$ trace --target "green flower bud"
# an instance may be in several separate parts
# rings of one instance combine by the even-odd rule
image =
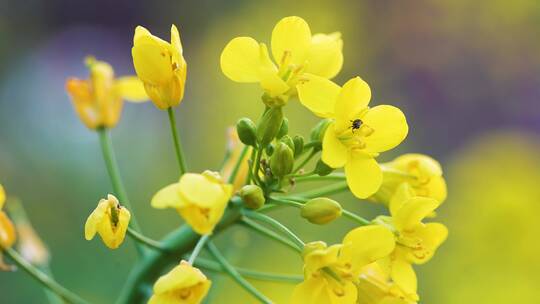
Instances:
[[[236,125],[237,133],[239,137],[240,141],[246,145],[253,146],[255,146],[257,141],[256,131],[256,127],[254,123],[248,118],[241,118],[237,123]]]
[[[288,119],[284,117],[277,135],[276,138],[281,138],[286,135],[288,134],[289,126]]]
[[[270,143],[270,144],[266,146],[265,151],[266,149],[266,154],[269,156],[271,156],[273,153],[275,149],[275,145],[274,143]]]
[[[304,145],[304,138],[301,136],[297,135],[293,137],[294,148],[294,154],[295,158],[301,155],[303,151]]]
[[[255,185],[246,185],[239,190],[239,194],[247,208],[253,209],[257,209],[261,207],[265,204],[265,199],[263,191],[261,188]]]
[[[268,145],[277,135],[281,125],[283,118],[283,113],[281,107],[274,107],[270,108],[266,111],[261,119],[257,128],[257,138],[259,142],[262,146]]]
[[[330,119],[324,119],[319,122],[311,131],[310,136],[311,141],[316,142],[321,142],[321,144],[326,130],[331,121]]]
[[[293,167],[294,163],[294,157],[293,152],[288,145],[280,141],[276,146],[275,150],[273,154],[270,159],[270,168],[273,175],[277,177],[282,177],[292,172]]]
[[[280,141],[286,144],[290,147],[293,152],[295,151],[295,146],[293,140],[289,135],[284,135],[286,136],[281,137]]]
[[[329,174],[334,171],[334,168],[331,167],[326,164],[321,160],[319,160],[316,165],[315,169],[315,173],[319,175],[320,176],[325,176]]]
[[[316,198],[309,201],[304,204],[301,210],[301,216],[306,219],[311,223],[321,225],[326,224],[336,219],[341,216],[342,210],[341,205],[337,202],[333,200],[326,198]]]

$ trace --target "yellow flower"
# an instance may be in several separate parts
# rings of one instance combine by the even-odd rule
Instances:
[[[151,204],[154,208],[175,208],[193,230],[202,235],[211,233],[216,225],[222,217],[228,202],[232,195],[233,191],[233,186],[229,184],[225,184],[217,172],[206,171],[201,174],[187,173],[180,178],[179,182],[167,186],[156,193],[152,199]]]
[[[357,286],[358,288],[358,300],[357,304],[415,304],[418,300],[418,296],[416,293],[412,294],[406,294],[393,282],[391,280],[387,273],[383,270],[379,263],[375,262],[364,267],[361,272]]]
[[[315,304],[340,304],[357,303],[357,285],[361,269],[367,265],[385,257],[393,251],[395,245],[394,238],[389,229],[379,226],[366,226],[354,229],[348,233],[340,244],[327,247],[324,242],[316,242],[307,244],[304,250],[304,281],[295,287],[291,301],[294,304],[310,303]]]
[[[12,247],[15,242],[17,237],[15,228],[12,222],[5,212],[1,210],[5,203],[6,195],[3,187],[0,183],[0,270],[8,271],[13,269],[9,265],[5,264],[2,257],[2,252],[1,248],[8,248]]]
[[[101,199],[98,204],[97,208],[91,213],[86,222],[85,227],[85,236],[86,240],[91,240],[97,232],[101,237],[106,246],[112,249],[118,248],[123,243],[130,219],[130,213],[126,208],[122,206],[114,195],[109,194],[107,199]]]
[[[134,66],[137,74],[144,84],[144,87],[148,95],[156,107],[163,110],[180,104],[183,97],[187,71],[187,64],[183,57],[183,52],[179,32],[175,25],[171,25],[171,42],[169,43],[153,35],[145,28],[141,26],[136,26],[133,42],[132,54]]]
[[[274,61],[270,59],[266,45],[250,37],[236,37],[228,43],[221,54],[221,69],[226,76],[235,82],[248,83],[260,83],[261,86],[270,97],[279,97],[284,102],[288,99],[289,95],[294,94],[296,84],[307,74],[312,74],[327,78],[332,78],[341,70],[343,59],[341,34],[336,32],[331,34],[318,34],[312,35],[308,24],[300,17],[293,16],[284,18],[277,23],[273,30],[271,40],[271,49]]]
[[[160,277],[153,286],[154,293],[148,303],[151,304],[168,304],[172,303],[183,304],[197,304],[201,302],[208,292],[212,282],[198,269],[191,266],[187,261],[181,261],[179,265],[174,268],[168,273]]]
[[[332,168],[344,167],[348,185],[355,196],[362,198],[367,198],[378,190],[382,182],[383,175],[380,167],[375,159],[380,153],[394,148],[404,140],[408,132],[408,127],[405,116],[398,108],[387,105],[380,105],[372,108],[368,107],[371,96],[371,92],[368,84],[358,77],[351,79],[341,88],[329,80],[319,77],[311,76],[308,80],[298,85],[298,93],[301,102],[318,116],[332,119],[325,132],[323,142],[322,161]]]
[[[233,171],[236,164],[241,155],[242,150],[244,146],[240,141],[237,133],[235,128],[232,127],[227,130],[228,139],[227,144],[227,152],[230,156],[224,164],[221,173],[223,180],[228,180]],[[249,169],[249,162],[248,164],[249,157],[245,156],[239,168],[235,178],[233,182],[234,191],[238,190],[244,185],[247,178],[248,173]],[[245,155],[250,155],[252,147],[249,147]]]
[[[89,78],[84,80],[73,78],[69,78],[66,82],[66,90],[70,96],[76,111],[82,121],[88,128],[93,129],[101,127],[113,128],[118,123],[123,105],[123,99],[134,102],[141,102],[148,99],[145,93],[141,82],[135,76],[126,76],[115,79],[113,68],[107,62],[99,61],[92,57],[86,57],[86,63],[90,72]]]
[[[448,230],[443,224],[437,223],[423,223],[422,220],[433,212],[439,204],[435,199],[417,196],[411,197],[409,196],[400,201],[396,200],[392,201],[390,207],[391,217],[383,216],[378,217],[375,222],[385,226],[394,232],[396,241],[396,247],[392,253],[386,261],[387,270],[393,280],[405,293],[410,294],[416,293],[417,285],[416,275],[411,264],[422,264],[427,262],[434,254],[437,249],[446,239],[448,234]]]
[[[374,200],[385,204],[389,204],[391,200],[400,200],[400,193],[407,192],[411,192],[411,196],[420,196],[429,197],[434,199],[441,203],[446,199],[447,193],[447,189],[440,164],[434,159],[426,155],[420,154],[405,154],[387,163],[381,164],[383,171],[383,182],[381,187],[378,192],[370,198]]]

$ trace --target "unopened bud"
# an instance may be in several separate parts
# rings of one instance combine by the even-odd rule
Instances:
[[[333,200],[326,198],[316,198],[309,201],[304,204],[301,210],[301,216],[309,221],[309,222],[320,225],[326,224],[336,219],[341,216],[342,210],[341,205],[337,202]]]
[[[270,168],[273,175],[277,177],[282,177],[292,172],[293,167],[294,163],[294,157],[293,152],[288,145],[280,141],[277,145],[275,150],[270,160]]]
[[[266,149],[266,154],[269,156],[271,156],[273,153],[275,149],[275,144],[273,143],[269,143],[271,144],[267,145],[265,149]]]
[[[334,171],[334,168],[331,167],[326,164],[321,160],[319,160],[316,165],[315,169],[315,173],[319,175],[320,176],[325,176],[329,174]]]
[[[322,141],[326,130],[331,121],[330,119],[324,119],[319,122],[311,131],[310,136],[311,141],[319,143],[318,147],[314,147],[316,151],[318,148],[318,150],[322,149]]]
[[[256,131],[256,127],[254,123],[248,118],[242,118],[237,122],[236,127],[238,136],[241,142],[247,145],[251,146],[255,146],[257,141]]]
[[[283,117],[282,107],[274,107],[268,109],[264,114],[259,123],[257,127],[257,138],[259,142],[262,146],[268,145],[277,135],[282,123]]]
[[[247,207],[251,209],[257,209],[261,207],[265,204],[265,199],[264,194],[261,188],[255,185],[246,185],[240,190],[239,194],[246,206]]]
[[[294,154],[295,158],[301,155],[303,151],[304,145],[304,139],[302,136],[296,135],[295,137],[294,135],[293,141],[295,149],[294,150]]]
[[[276,137],[277,138],[279,139],[288,134],[289,126],[288,120],[287,118],[283,118],[280,128]]]
[[[286,136],[281,137],[280,141],[288,145],[294,153],[295,149],[295,146],[293,140],[289,135],[284,135]]]

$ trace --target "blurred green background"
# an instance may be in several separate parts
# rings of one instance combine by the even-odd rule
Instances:
[[[343,32],[345,64],[336,81],[341,84],[353,76],[362,76],[372,87],[374,104],[393,104],[404,110],[410,124],[409,138],[397,149],[380,157],[385,161],[401,153],[419,152],[431,155],[442,161],[449,186],[449,198],[439,210],[438,220],[449,226],[449,238],[432,261],[418,268],[421,303],[537,303],[540,280],[540,247],[538,243],[540,203],[540,2],[533,0],[502,1],[435,0],[307,1],[135,1],[1,0],[0,5],[0,181],[11,195],[20,196],[34,225],[51,250],[53,271],[60,282],[94,303],[112,303],[137,257],[130,240],[113,252],[98,241],[86,242],[83,237],[83,224],[98,200],[111,191],[95,133],[87,130],[77,118],[63,87],[68,76],[87,77],[83,59],[88,53],[113,64],[118,75],[134,74],[130,52],[135,25],[143,25],[159,36],[168,37],[171,22],[179,26],[189,70],[185,100],[177,110],[180,131],[191,171],[218,169],[226,147],[225,128],[244,115],[255,119],[261,110],[259,87],[232,83],[221,74],[218,61],[222,49],[233,36],[248,35],[268,43],[273,25],[284,16],[297,15],[307,20],[314,32]],[[176,180],[176,164],[165,114],[149,104],[126,104],[120,124],[112,133],[124,180],[145,234],[158,238],[182,223],[176,212],[151,209],[149,199],[157,189]],[[301,261],[296,255],[239,227],[220,236],[219,244],[233,264],[285,273],[301,273]],[[1,303],[41,303],[46,301],[41,287],[21,272],[0,274]],[[338,242],[352,225],[344,220],[321,228],[299,220],[297,210],[288,209],[275,214],[308,241],[322,239],[330,243]],[[253,299],[223,276],[212,275],[215,284],[207,303],[254,303]],[[306,134],[318,120],[293,100],[286,109],[292,134]],[[386,211],[378,206],[342,194],[341,203],[369,218]],[[279,303],[286,303],[293,286],[255,282],[256,286]]]

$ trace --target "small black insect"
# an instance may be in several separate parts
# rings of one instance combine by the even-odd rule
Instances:
[[[359,119],[354,119],[356,120],[350,120],[351,124],[350,129],[351,127],[353,134],[355,129],[356,130],[360,129],[360,128],[363,122]]]

